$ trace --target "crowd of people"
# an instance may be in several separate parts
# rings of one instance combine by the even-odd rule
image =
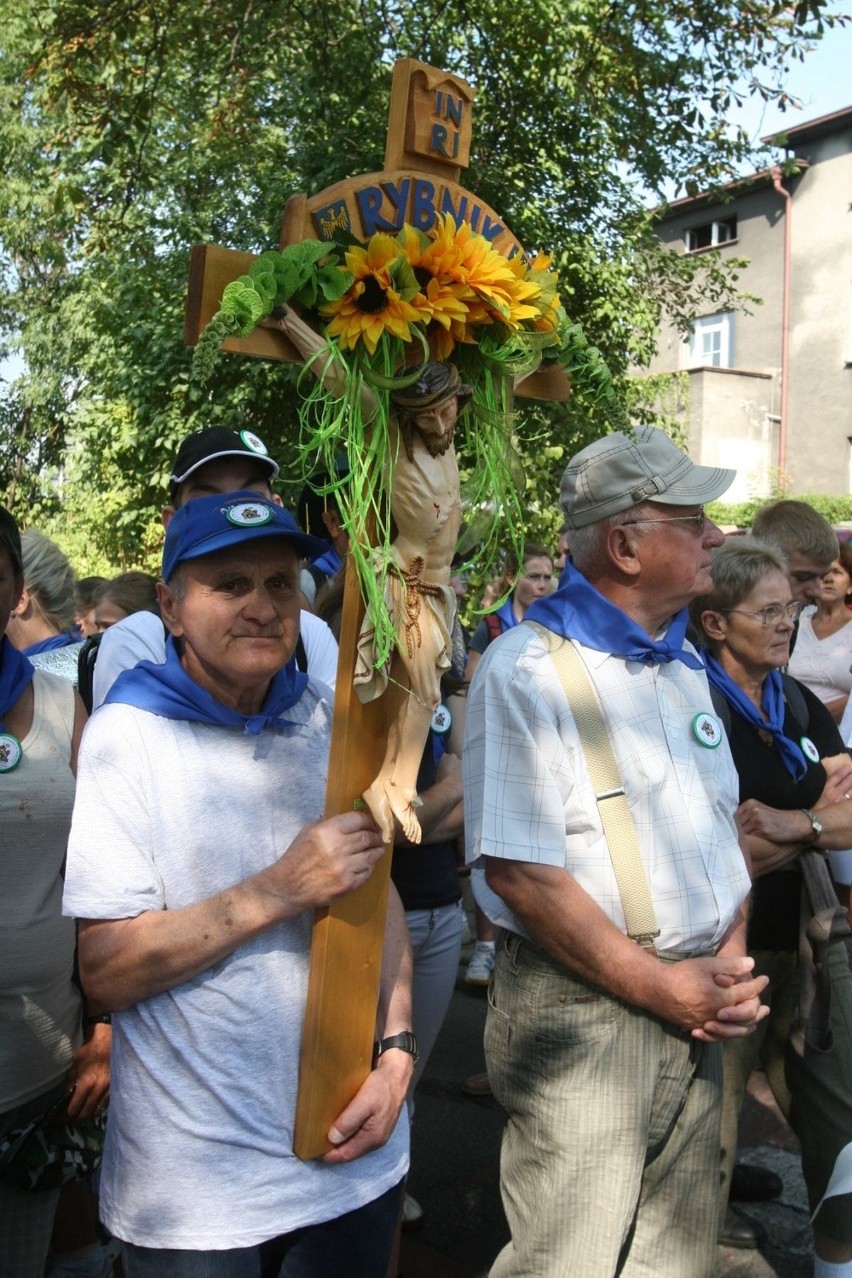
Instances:
[[[477,941],[463,980],[490,987],[483,1078],[507,1114],[500,1182],[511,1239],[493,1262],[493,1277],[711,1276],[717,1242],[755,1247],[762,1232],[734,1201],[780,1192],[771,1175],[736,1162],[738,1113],[750,1072],[759,1064],[799,1139],[814,1228],[816,1278],[852,1276],[852,1194],[825,1194],[839,1158],[852,1141],[852,983],[849,894],[852,871],[852,766],[844,733],[852,678],[852,555],[810,506],[785,500],[761,509],[750,536],[726,538],[703,510],[729,488],[734,471],[696,465],[657,429],[607,435],[571,458],[558,495],[565,531],[553,551],[532,542],[495,587],[500,603],[462,644],[458,625],[440,647],[440,703],[418,748],[416,822],[393,810],[391,879],[371,1072],[329,1130],[329,1154],[301,1162],[291,1148],[313,914],[368,879],[387,842],[369,809],[322,817],[347,543],[335,501],[305,492],[296,521],[272,490],[279,466],[254,434],[217,427],[189,435],[173,460],[159,582],[142,572],[78,581],[59,547],[0,508],[0,781],[3,984],[0,997],[0,1273],[12,1278],[104,1277],[119,1245],[125,1278],[380,1278],[394,1274],[400,1224],[421,1210],[404,1190],[410,1147],[416,1160],[415,1093],[458,978],[464,919],[460,873],[470,865]],[[34,1191],[18,1177],[22,1142],[59,1116],[70,1126],[106,1126],[99,1176]],[[465,405],[459,378],[435,376],[425,389],[432,439]]]

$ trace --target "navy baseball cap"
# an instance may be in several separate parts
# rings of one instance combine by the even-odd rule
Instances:
[[[259,436],[246,429],[238,432],[224,427],[207,427],[194,432],[183,441],[175,458],[173,471],[170,477],[170,490],[173,499],[178,487],[203,465],[224,457],[251,457],[268,470],[270,482],[279,474],[279,465],[268,453],[266,446]]]
[[[193,499],[174,513],[167,527],[162,560],[162,578],[167,583],[179,564],[229,547],[264,538],[281,537],[286,539],[300,557],[315,556],[328,549],[324,541],[303,533],[289,511],[253,492],[247,490],[224,495],[218,494]]]

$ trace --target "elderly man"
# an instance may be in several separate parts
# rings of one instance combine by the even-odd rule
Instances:
[[[80,919],[79,952],[82,980],[92,1003],[114,1015],[114,1076],[101,1194],[103,1222],[122,1240],[126,1278],[237,1278],[282,1275],[343,1273],[374,1278],[388,1263],[407,1156],[406,1122],[398,1120],[416,1056],[408,988],[410,961],[397,897],[392,896],[378,1017],[376,1067],[328,1133],[334,1149],[322,1160],[302,1164],[292,1153],[293,1118],[313,912],[365,881],[382,852],[382,840],[367,813],[353,812],[321,821],[330,721],[329,701],[293,662],[299,622],[299,555],[317,548],[282,508],[252,492],[196,498],[174,514],[166,534],[160,604],[171,635],[165,664],[145,663],[119,677],[103,708],[93,718],[81,753],[75,813],[69,847],[65,910]]]
[[[652,1273],[658,1278],[700,1278],[713,1272],[718,1182],[719,1039],[748,1034],[765,1013],[744,947],[744,903],[750,882],[733,821],[738,783],[700,662],[685,640],[686,604],[710,584],[710,552],[723,538],[701,507],[729,487],[733,472],[696,466],[658,430],[643,428],[631,437],[615,433],[579,452],[566,469],[560,495],[573,552],[557,593],[532,605],[523,623],[490,647],[477,668],[469,698],[464,767],[468,853],[485,867],[475,872],[477,897],[500,929],[486,1033],[486,1053],[494,1094],[509,1114],[502,1157],[502,1190],[513,1239],[496,1259],[491,1275],[583,1274],[585,1278]],[[601,815],[572,707],[550,654],[570,639],[594,690],[627,799],[658,931],[654,945],[631,940]]]

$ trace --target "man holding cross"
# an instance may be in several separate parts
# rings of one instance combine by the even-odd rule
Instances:
[[[351,811],[322,821],[331,711],[323,690],[295,668],[299,613],[299,557],[320,548],[279,505],[253,491],[196,497],[174,513],[166,531],[160,604],[170,635],[165,664],[147,662],[121,675],[89,726],[82,751],[68,860],[65,911],[79,918],[79,969],[93,1009],[114,1012],[113,1086],[101,1192],[103,1222],[123,1242],[125,1278],[270,1278],[333,1274],[371,1278],[386,1272],[407,1160],[407,1122],[400,1114],[416,1056],[410,1009],[410,955],[398,898],[390,893],[373,1070],[327,1133],[332,1149],[322,1160],[301,1163],[292,1152],[296,1087],[313,913],[366,881],[384,848],[369,814]]]

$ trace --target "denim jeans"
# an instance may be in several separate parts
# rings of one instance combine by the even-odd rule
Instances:
[[[202,1251],[148,1248],[127,1243],[122,1243],[122,1261],[125,1278],[280,1278],[322,1278],[344,1275],[348,1278],[383,1278],[389,1264],[403,1181],[370,1203],[335,1219],[299,1229],[250,1247],[216,1251]]]

